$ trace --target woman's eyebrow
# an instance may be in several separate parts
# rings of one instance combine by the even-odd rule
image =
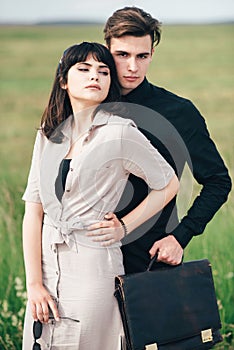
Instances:
[[[76,64],[80,65],[79,64],[87,65],[86,66],[90,67],[93,65],[87,62],[79,62]],[[101,65],[100,63],[99,68],[105,68],[109,69],[108,65],[102,64]]]

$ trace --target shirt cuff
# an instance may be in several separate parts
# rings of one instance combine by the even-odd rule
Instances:
[[[184,250],[185,246],[186,247],[193,237],[194,235],[192,231],[188,228],[185,226],[181,224],[179,224],[175,230],[171,233],[176,239]]]

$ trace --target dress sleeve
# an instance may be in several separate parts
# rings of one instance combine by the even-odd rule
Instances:
[[[22,198],[25,201],[30,202],[41,203],[40,194],[39,184],[40,168],[40,162],[42,146],[42,140],[43,136],[40,130],[37,133],[33,151],[32,159],[26,188]]]
[[[123,127],[122,140],[122,147],[123,165],[126,171],[134,175],[143,179],[151,189],[160,190],[166,187],[175,174],[173,169],[166,161],[157,150],[152,145],[148,139],[134,126],[132,124],[128,124]]]

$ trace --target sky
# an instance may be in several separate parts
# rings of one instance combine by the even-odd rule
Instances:
[[[205,23],[225,21],[234,21],[234,0],[138,0],[134,1],[130,0],[127,1],[123,0],[0,0],[0,23],[14,22],[30,24],[42,21],[50,21],[71,20],[76,21],[83,20],[103,22],[117,9],[126,6],[136,6],[141,8],[164,23]]]

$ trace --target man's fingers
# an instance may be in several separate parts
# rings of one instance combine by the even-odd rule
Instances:
[[[149,252],[152,259],[155,255],[157,255],[155,254],[159,252],[159,248],[157,244],[154,244],[151,248]]]

